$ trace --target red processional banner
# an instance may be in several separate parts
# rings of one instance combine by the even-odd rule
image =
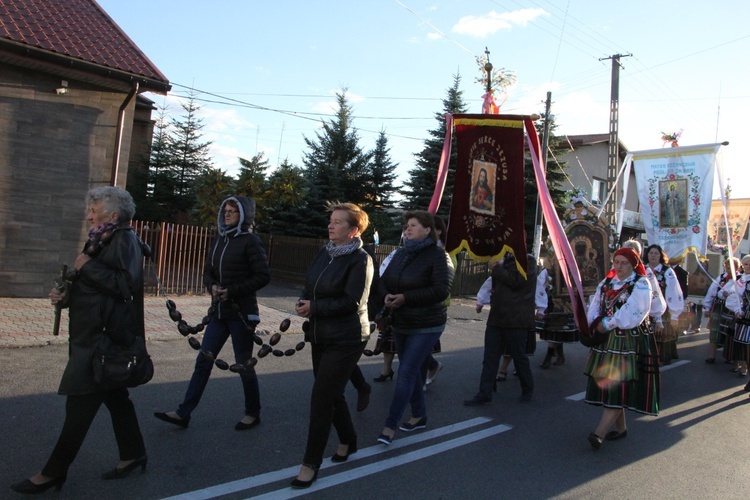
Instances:
[[[524,123],[521,117],[510,115],[453,114],[457,153],[457,159],[446,244],[446,249],[452,256],[465,249],[473,259],[478,261],[499,260],[508,252],[515,254],[521,269],[525,271],[527,265],[524,229]]]

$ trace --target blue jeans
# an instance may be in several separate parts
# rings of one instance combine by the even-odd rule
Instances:
[[[236,363],[244,364],[252,356],[253,346],[253,333],[246,331],[244,323],[239,318],[227,319],[222,319],[212,316],[206,328],[200,350],[211,352],[214,358],[217,358],[227,339],[231,336]],[[196,360],[194,371],[183,401],[176,412],[183,420],[189,420],[192,412],[198,405],[210,376],[214,363],[206,358],[203,354],[199,353]],[[259,417],[261,407],[260,402],[258,380],[254,368],[246,368],[240,375],[244,392],[245,404],[245,416]]]
[[[431,353],[434,345],[439,339],[443,332],[408,334],[401,334],[394,330],[393,335],[396,346],[399,362],[397,382],[385,427],[395,430],[405,410],[408,401],[411,405],[412,417],[419,418],[426,417],[426,409],[423,390],[424,380],[421,372],[421,368],[427,358]]]

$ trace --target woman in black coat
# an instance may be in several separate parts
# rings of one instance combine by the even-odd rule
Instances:
[[[69,358],[57,393],[67,396],[65,421],[57,443],[47,463],[41,472],[11,487],[16,492],[28,494],[40,493],[52,487],[60,490],[66,480],[68,468],[76,457],[90,426],[103,403],[109,410],[121,460],[114,469],[103,474],[103,479],[116,479],[124,477],[137,467],[145,470],[147,462],[146,452],[134,407],[126,388],[111,389],[98,385],[93,378],[92,355],[99,339],[105,334],[118,343],[132,343],[136,336],[144,336],[143,297],[143,251],[138,237],[133,233],[130,222],[135,210],[135,205],[129,193],[117,187],[98,187],[89,191],[86,197],[87,221],[90,225],[89,239],[74,264],[75,271],[68,276],[70,283],[63,294],[54,287],[48,296],[53,304],[69,308]]]
[[[314,381],[311,397],[310,419],[306,449],[299,475],[290,483],[293,488],[307,488],[316,480],[332,425],[336,428],[340,444],[331,461],[342,462],[357,450],[357,437],[344,395],[344,389],[359,360],[370,335],[368,315],[368,298],[374,271],[371,257],[365,251],[360,237],[369,224],[369,217],[360,207],[351,203],[330,205],[329,243],[318,252],[309,268],[303,293],[296,305],[296,314],[307,319],[306,338],[311,344]]]
[[[255,202],[247,197],[236,196],[225,199],[219,208],[217,224],[219,233],[210,248],[204,268],[203,280],[216,305],[212,310],[190,382],[182,404],[173,412],[155,412],[154,417],[184,428],[188,427],[192,412],[198,405],[208,381],[216,358],[227,340],[231,336],[236,363],[244,365],[252,356],[254,331],[260,320],[256,292],[268,284],[270,280],[270,272],[265,252],[259,238],[249,230],[255,215]],[[240,374],[244,394],[245,406],[244,417],[234,426],[237,431],[252,429],[260,423],[260,401],[258,381],[254,367],[248,366]]]
[[[392,442],[397,428],[405,432],[426,428],[427,418],[421,369],[444,330],[447,319],[447,307],[445,302],[449,295],[455,271],[448,255],[438,244],[433,216],[424,210],[405,213],[405,246],[397,251],[379,281],[379,289],[385,306],[390,313],[394,339],[399,359],[398,379],[387,419],[378,441],[387,445]],[[412,414],[409,420],[398,424],[409,402]]]

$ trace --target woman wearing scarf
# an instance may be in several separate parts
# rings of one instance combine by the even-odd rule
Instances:
[[[183,401],[176,411],[153,413],[156,418],[183,428],[188,428],[192,413],[198,405],[209,379],[214,363],[226,341],[231,337],[236,363],[243,364],[252,357],[254,331],[260,320],[256,293],[270,282],[270,271],[265,251],[258,237],[249,231],[255,216],[255,201],[246,197],[236,196],[225,199],[219,207],[217,223],[218,233],[209,250],[204,268],[203,283],[211,293],[214,304],[190,382]],[[248,365],[240,374],[245,400],[244,416],[235,426],[235,431],[249,430],[260,424],[260,399],[257,375],[253,367]]]
[[[652,299],[650,282],[646,277],[646,270],[637,253],[631,248],[621,248],[614,254],[613,263],[615,275],[607,277],[600,283],[588,309],[587,318],[591,329],[601,334],[607,334],[603,343],[591,349],[584,373],[589,377],[586,392],[585,403],[604,407],[603,414],[595,431],[589,435],[588,439],[593,449],[600,449],[603,440],[616,440],[628,436],[624,410],[627,409],[650,415],[658,415],[660,383],[659,379],[658,352],[653,337],[649,334],[648,319]],[[615,430],[609,431],[614,424]]]
[[[454,269],[448,254],[437,243],[437,238],[433,216],[427,211],[414,211],[405,213],[405,246],[398,250],[380,279],[379,290],[385,305],[391,312],[393,335],[399,359],[398,377],[389,413],[378,441],[387,445],[391,443],[397,429],[407,432],[425,428],[427,420],[421,368],[444,330],[447,319],[447,307],[445,301],[449,295],[453,281]],[[408,402],[411,402],[411,419],[399,424]]]
[[[333,424],[339,439],[338,451],[330,460],[344,463],[357,449],[357,437],[344,395],[344,389],[358,363],[370,335],[370,323],[368,317],[368,298],[374,271],[372,259],[364,249],[361,235],[369,225],[368,215],[359,207],[352,203],[329,205],[330,217],[328,228],[330,242],[318,252],[309,268],[303,292],[296,305],[296,314],[307,319],[306,338],[311,344],[314,381],[311,396],[309,429],[306,449],[299,475],[291,483],[292,488],[309,488],[316,479]]]

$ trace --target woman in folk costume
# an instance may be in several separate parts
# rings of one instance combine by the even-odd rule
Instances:
[[[648,265],[656,277],[661,292],[667,305],[667,311],[663,314],[661,321],[657,320],[654,329],[654,336],[659,347],[660,363],[664,365],[670,364],[672,359],[678,359],[677,349],[678,327],[678,317],[684,310],[684,299],[682,290],[673,269],[669,267],[667,256],[660,245],[652,244],[646,250]]]
[[[726,308],[735,314],[735,326],[731,346],[731,360],[742,378],[748,375],[748,362],[750,355],[750,254],[742,258],[741,263],[744,273],[737,276],[736,281],[729,282],[725,287],[725,291],[730,291],[726,299]],[[750,383],[744,388],[750,391]]]
[[[704,361],[708,364],[714,364],[718,346],[726,346],[727,342],[727,327],[729,323],[733,323],[732,319],[733,313],[725,308],[725,299],[728,294],[721,289],[732,279],[730,258],[724,261],[724,271],[719,277],[717,281],[712,282],[710,287],[703,302],[703,307],[704,311],[709,311],[709,357]],[[732,258],[735,270],[739,273],[740,262],[738,258]]]
[[[599,285],[588,309],[587,317],[591,330],[607,337],[603,343],[591,349],[584,373],[589,377],[584,402],[605,408],[595,432],[589,435],[588,439],[593,449],[600,449],[603,440],[616,440],[628,436],[624,410],[627,409],[650,415],[658,415],[660,384],[659,377],[658,352],[653,337],[649,331],[648,318],[651,305],[651,286],[646,276],[646,270],[637,253],[631,248],[620,248],[614,255],[613,261],[615,276],[605,278]],[[614,424],[615,430],[609,431]]]

